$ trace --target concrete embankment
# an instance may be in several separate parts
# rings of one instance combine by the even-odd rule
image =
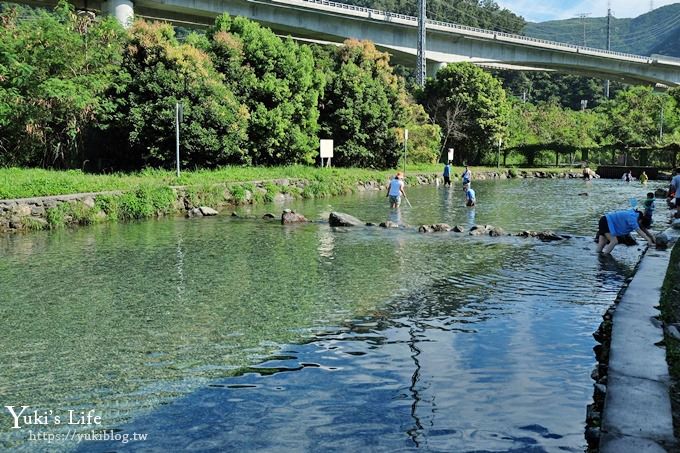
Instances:
[[[598,394],[604,397],[599,434],[599,451],[604,453],[653,452],[677,451],[678,445],[674,435],[669,391],[670,381],[665,349],[660,345],[664,338],[663,324],[658,320],[661,290],[669,263],[671,248],[660,250],[650,248],[642,257],[637,270],[615,308],[611,320],[611,335],[608,346],[608,364],[600,363],[599,370],[606,369],[606,376],[598,376],[595,391],[596,403]],[[669,229],[665,232],[674,242],[680,235],[680,230]]]

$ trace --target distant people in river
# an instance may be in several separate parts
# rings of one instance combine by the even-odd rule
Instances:
[[[644,228],[650,228],[652,224],[653,220],[653,213],[655,209],[655,194],[652,192],[648,192],[647,197],[643,203],[644,209],[643,218],[641,224]]]
[[[451,185],[451,178],[450,180],[451,172],[451,163],[449,160],[444,167],[443,173],[444,185],[450,187]]]
[[[403,173],[401,172],[397,172],[396,176],[391,180],[388,186],[388,192],[386,197],[389,197],[390,204],[391,208],[399,208],[401,201],[401,195],[405,196],[404,188]]]
[[[471,181],[472,175],[467,165],[465,165],[465,169],[463,173],[461,174],[463,186],[470,183]]]
[[[674,170],[674,175],[671,181],[669,188],[669,196],[668,194],[669,207],[676,209],[676,218],[678,213],[680,213],[680,167]]]
[[[474,207],[476,204],[476,197],[475,192],[471,187],[470,183],[469,182],[464,185],[464,186],[466,201],[466,206],[470,207]]]
[[[629,170],[622,176],[622,180],[626,182],[630,182],[634,180],[635,179],[632,174],[632,172],[633,171]]]
[[[624,210],[622,211],[616,211],[603,215],[598,222],[597,238],[598,242],[596,250],[605,254],[609,254],[616,246],[619,242],[617,236],[625,236],[634,231],[647,240],[650,245],[655,243],[653,236],[642,227],[643,212],[635,210]]]
[[[590,180],[594,178],[599,178],[599,174],[598,176],[594,171],[590,169],[588,165],[586,163],[586,165],[583,169],[583,178],[586,180]]]
[[[643,172],[641,173],[639,179],[641,183],[641,184],[645,185],[649,179],[645,171],[641,171]]]

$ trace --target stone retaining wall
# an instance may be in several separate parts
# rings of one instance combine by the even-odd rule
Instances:
[[[0,233],[14,232],[24,230],[36,230],[48,228],[48,211],[64,203],[81,204],[88,208],[95,208],[97,197],[104,195],[121,195],[120,191],[103,192],[4,200],[0,200]],[[516,177],[525,178],[580,178],[581,174],[577,172],[568,172],[557,174],[529,171],[522,171],[516,170]],[[175,207],[178,213],[194,208],[189,201],[186,191],[187,187],[172,187],[177,197]],[[427,185],[441,182],[441,178],[438,174],[418,174],[407,177],[407,182],[411,184]],[[498,172],[481,172],[473,174],[474,180],[499,179],[507,179],[512,177],[506,169]],[[385,190],[387,181],[369,181],[357,184],[356,191],[377,190]],[[306,181],[282,179],[271,182],[284,188],[290,184],[302,189],[307,185]],[[225,200],[216,207],[223,207],[235,203],[225,195]],[[263,187],[264,182],[252,182],[255,189],[266,191]],[[291,196],[281,193],[276,195],[275,200],[281,201]],[[95,214],[95,218],[106,219],[106,214],[100,211]],[[245,203],[253,203],[252,194],[247,194]],[[78,224],[71,219],[65,218],[67,224]]]

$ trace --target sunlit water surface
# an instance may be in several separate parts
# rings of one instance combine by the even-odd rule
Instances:
[[[0,320],[4,337],[0,345],[0,393],[2,405],[26,406],[49,415],[48,424],[11,429],[13,421],[5,409],[0,417],[0,446],[17,450],[273,451],[583,451],[585,408],[592,396],[593,339],[591,335],[627,277],[631,276],[644,246],[617,248],[609,259],[596,256],[592,239],[600,215],[607,210],[628,208],[631,196],[642,200],[651,187],[613,181],[517,180],[475,182],[479,206],[466,209],[461,188],[421,187],[406,189],[412,206],[390,212],[384,193],[367,192],[347,197],[236,209],[243,218],[172,219],[0,237]],[[418,224],[440,222],[452,225],[494,224],[512,233],[526,229],[555,231],[574,235],[570,240],[551,243],[513,237],[483,238],[454,233],[418,234]],[[342,211],[376,223],[389,219],[409,226],[395,231],[371,227],[334,230],[324,223],[330,211]],[[264,212],[279,214],[283,207],[291,207],[316,222],[288,227],[259,219]],[[69,409],[78,414],[94,409],[101,418],[101,425],[64,424]],[[76,434],[115,433],[116,441],[77,442]],[[666,218],[661,199],[657,204],[657,224]],[[34,437],[38,432],[57,436],[48,442]],[[149,435],[145,441],[131,440],[135,432]]]

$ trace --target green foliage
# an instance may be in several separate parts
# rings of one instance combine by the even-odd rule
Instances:
[[[126,48],[116,90],[109,93],[116,108],[107,120],[108,142],[107,152],[116,155],[116,149],[128,150],[127,154],[117,154],[117,158],[136,166],[143,165],[172,167],[175,159],[175,115],[177,101],[183,105],[183,122],[180,128],[182,165],[212,167],[223,164],[245,162],[243,146],[245,142],[248,112],[238,101],[214,68],[207,54],[188,44],[179,44],[170,25],[136,21],[129,31],[130,35]]]
[[[49,13],[44,10],[13,6],[0,12],[0,110],[0,164],[57,167],[79,166],[85,157],[84,142],[96,118],[110,107],[104,93],[113,86],[115,72],[120,63],[124,31],[114,18],[92,19],[86,15],[81,16],[74,14],[73,7],[61,1],[54,11]]]
[[[510,167],[508,170],[508,174],[511,178],[515,178],[518,176],[518,172],[516,168],[514,167]]]
[[[333,161],[334,165],[379,168],[394,168],[402,152],[402,142],[399,138],[397,128],[403,127],[407,118],[405,93],[402,79],[394,75],[389,64],[389,57],[386,53],[378,52],[372,43],[347,40],[342,47],[337,48],[330,61],[326,61],[329,81],[321,105],[321,138],[334,138],[334,156]]]
[[[454,161],[476,163],[483,161],[485,152],[489,152],[505,130],[510,110],[508,101],[499,81],[488,73],[470,63],[450,64],[437,72],[435,79],[428,79],[422,92],[417,95],[426,110],[442,129],[444,138],[443,148],[455,148]]]
[[[119,198],[118,218],[122,220],[141,219],[169,213],[173,210],[175,195],[174,191],[168,187],[141,186],[134,190],[123,194]]]
[[[660,138],[660,127],[661,113],[663,109],[663,121],[665,132],[671,132],[677,128],[679,123],[676,100],[667,94],[655,94],[650,87],[633,87],[619,93],[613,100],[602,107],[601,111],[605,112],[609,120],[606,126],[606,132],[615,146],[626,147],[652,146],[656,145]]]
[[[23,226],[28,230],[32,231],[36,231],[43,230],[49,228],[49,224],[46,224],[37,220],[32,217],[23,217],[22,220]]]
[[[231,18],[227,14],[217,18],[215,25],[209,32],[213,60],[243,104],[247,105],[250,112],[247,147],[247,162],[257,165],[281,165],[301,163],[313,163],[318,149],[318,99],[325,83],[323,73],[314,71],[314,60],[309,47],[299,45],[291,39],[282,40],[270,30],[242,17]]]

